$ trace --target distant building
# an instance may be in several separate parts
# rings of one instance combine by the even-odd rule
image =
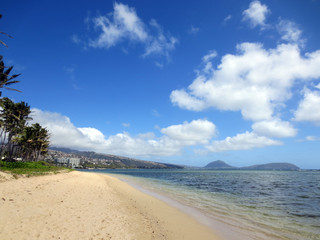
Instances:
[[[66,158],[62,157],[60,158],[56,158],[55,161],[56,165],[62,165],[68,167],[74,168],[78,168],[80,165],[80,159],[78,158]]]
[[[78,158],[70,158],[69,161],[69,165],[73,168],[78,168],[80,165],[80,159]]]

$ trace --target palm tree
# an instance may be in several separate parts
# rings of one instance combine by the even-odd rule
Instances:
[[[12,90],[20,92],[22,92],[18,90],[13,88],[7,87],[13,84],[20,82],[14,79],[20,75],[21,74],[10,75],[11,70],[12,72],[13,66],[7,67],[6,68],[2,59],[4,58],[0,55],[0,88],[4,88],[8,90]],[[2,94],[2,91],[0,91],[0,98]]]
[[[1,120],[1,158],[6,150],[8,139],[8,135],[10,127],[10,125],[14,107],[14,102],[12,101],[8,98],[2,98],[0,102],[1,108],[0,118]]]
[[[17,74],[10,76],[10,72],[12,71],[13,67],[14,66],[8,67],[7,68],[4,64],[2,55],[0,55],[0,88],[4,88],[10,90],[12,90],[20,92],[19,90],[8,87],[9,85],[20,82],[16,80],[14,79],[20,75],[21,74]],[[1,31],[0,30],[0,34],[2,34],[8,36],[9,38],[13,38],[11,36]],[[4,46],[8,47],[4,42],[0,40],[0,44],[4,45]],[[0,90],[0,98],[2,94],[2,93]],[[2,16],[0,13],[0,18],[1,20]]]
[[[35,133],[36,137],[35,141],[36,143],[34,148],[35,156],[35,161],[38,161],[40,156],[43,155],[44,155],[48,152],[49,144],[50,144],[49,140],[50,136],[48,130],[45,128],[41,127],[41,125],[37,123],[32,125],[34,128]]]
[[[9,152],[7,158],[12,159],[13,154],[15,149],[13,138],[22,132],[26,125],[27,120],[33,119],[28,116],[31,112],[30,107],[27,103],[23,102],[15,103],[8,98],[3,98],[1,102],[2,108],[0,116],[1,118],[1,122],[3,130],[4,136],[2,136],[2,142],[1,155],[5,151]]]
[[[9,37],[10,38],[11,38],[13,37],[8,34],[3,32],[0,32],[0,33]],[[5,46],[8,47],[4,42],[0,40],[0,43]],[[0,20],[2,18],[2,14],[0,14]]]
[[[30,126],[25,127],[23,132],[17,137],[13,140],[20,146],[20,150],[24,161],[38,161],[40,156],[46,154],[48,150],[49,144],[49,133],[47,129],[46,128],[42,128],[40,124],[37,123]]]

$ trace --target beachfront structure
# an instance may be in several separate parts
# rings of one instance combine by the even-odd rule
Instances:
[[[56,166],[57,165],[62,165],[73,168],[78,168],[80,165],[80,159],[78,158],[67,158],[61,157],[63,158],[59,158],[55,159]]]

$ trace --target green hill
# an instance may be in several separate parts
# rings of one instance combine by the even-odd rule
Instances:
[[[223,161],[219,160],[215,161],[214,161],[206,165],[204,168],[209,169],[220,169],[218,170],[223,169],[236,169],[236,167],[231,166],[227,164]]]

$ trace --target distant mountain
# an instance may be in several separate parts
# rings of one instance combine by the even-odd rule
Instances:
[[[58,151],[69,155],[76,156],[82,159],[86,159],[86,161],[93,162],[95,162],[101,166],[101,163],[108,161],[109,163],[111,162],[112,167],[119,168],[130,168],[151,169],[181,169],[185,167],[177,165],[171,164],[161,163],[157,162],[147,161],[131,158],[121,156],[106,154],[96,153],[92,151],[82,151],[74,150],[67,148],[59,148],[51,147],[50,149],[54,151]]]
[[[80,153],[81,151],[76,150],[67,148],[57,147],[50,147],[51,150],[58,151],[70,154],[73,153]]]
[[[280,170],[291,171],[295,171],[300,170],[300,168],[293,164],[289,163],[268,163],[270,164],[253,165],[254,166],[244,167],[240,169],[247,170]]]
[[[300,168],[293,164],[289,163],[270,163],[266,164],[256,165],[245,167],[240,168],[234,167],[229,165],[223,161],[219,160],[207,164],[204,168],[206,169],[225,170],[276,170],[291,171],[295,171],[300,170]]]
[[[236,169],[236,167],[231,166],[227,164],[223,161],[219,160],[215,161],[214,161],[206,165],[204,168],[209,169]]]

